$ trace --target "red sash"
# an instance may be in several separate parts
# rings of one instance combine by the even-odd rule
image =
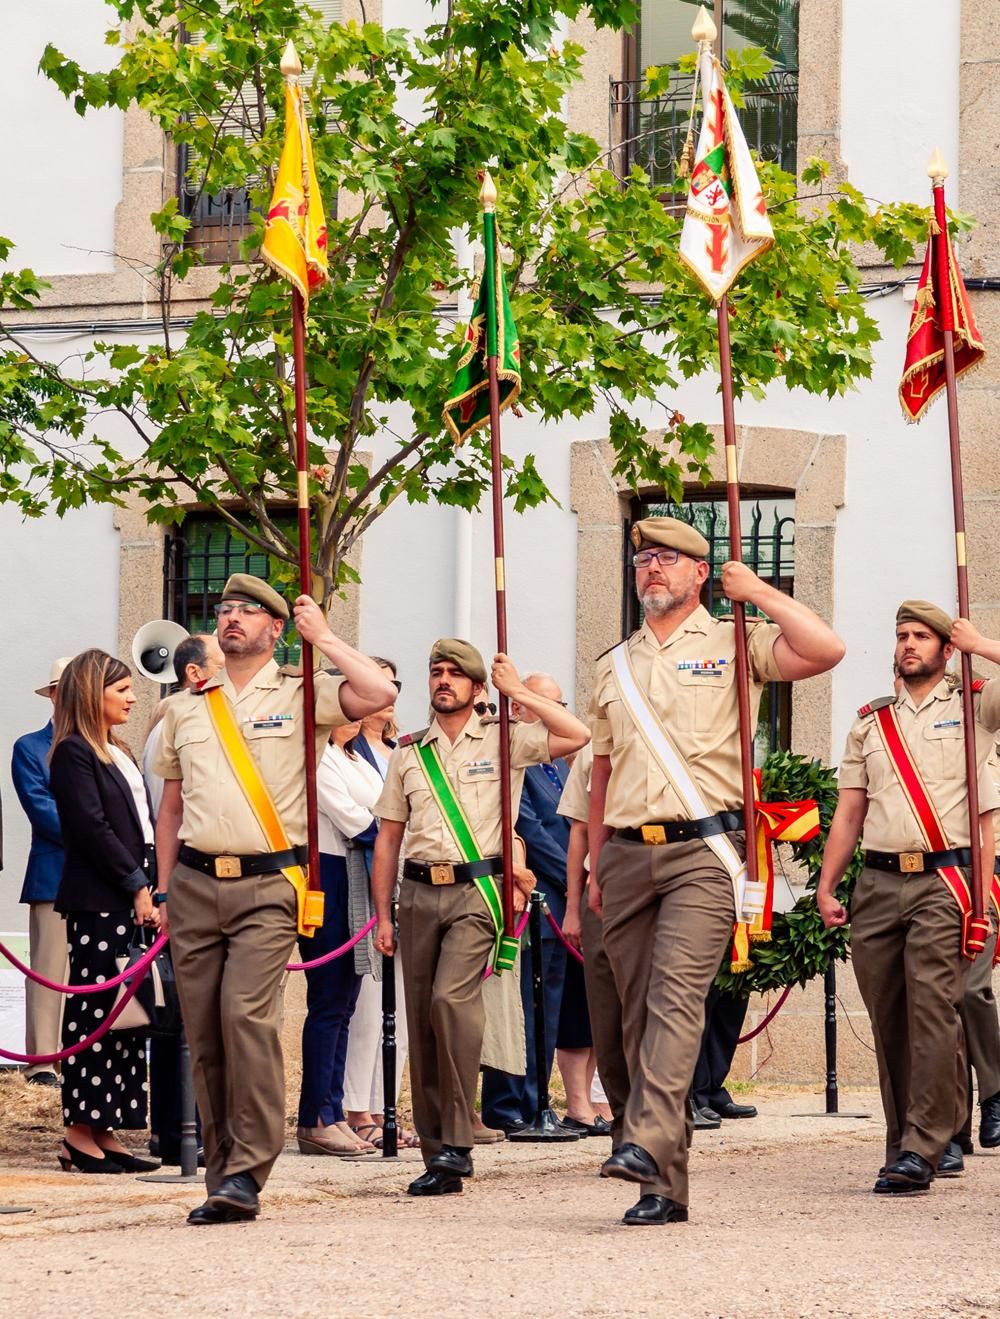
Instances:
[[[947,851],[951,846],[898,722],[894,705],[886,704],[872,711],[887,755],[926,842],[928,851]],[[969,887],[961,867],[940,867],[937,872],[954,897],[962,916],[962,956],[972,961],[984,948],[989,929],[988,920],[975,921],[972,917],[972,905]],[[970,846],[976,845],[976,840],[970,840]]]

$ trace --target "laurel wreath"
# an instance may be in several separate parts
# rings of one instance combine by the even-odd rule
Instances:
[[[728,953],[715,983],[722,992],[739,997],[802,984],[824,973],[832,958],[843,962],[848,956],[849,926],[824,928],[815,900],[825,841],[839,796],[835,772],[817,760],[810,760],[786,751],[773,752],[762,766],[762,801],[814,799],[818,804],[821,827],[820,834],[808,843],[778,844],[775,857],[776,873],[781,871],[783,849],[789,849],[793,860],[806,868],[808,876],[806,890],[788,913],[774,914],[771,941],[752,943],[750,969],[734,975],[730,970]],[[846,906],[862,866],[862,854],[859,846],[836,895]]]

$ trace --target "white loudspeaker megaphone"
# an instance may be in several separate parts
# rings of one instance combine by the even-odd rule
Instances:
[[[162,619],[148,623],[141,627],[135,636],[132,645],[132,660],[137,670],[151,681],[162,684],[173,684],[176,680],[173,664],[174,653],[180,643],[189,637],[189,633],[179,624],[170,620]]]

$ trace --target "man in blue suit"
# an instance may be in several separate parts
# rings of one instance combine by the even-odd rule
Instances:
[[[49,785],[49,755],[54,731],[51,718],[44,728],[20,737],[13,746],[11,773],[14,788],[31,825],[32,839],[20,901],[29,905],[29,941],[31,969],[51,980],[66,982],[68,963],[65,920],[53,910],[63,870],[63,848],[59,818]],[[26,1053],[35,1054],[55,1053],[60,1048],[63,996],[26,980]],[[59,1085],[59,1079],[50,1063],[26,1067],[24,1077],[33,1084]],[[54,661],[48,683],[35,691],[56,703],[58,683],[69,657]]]
[[[557,807],[570,770],[564,759],[552,764],[534,765],[527,768],[515,830],[525,843],[527,867],[534,873],[538,887],[560,927],[565,914],[566,890],[566,855],[569,838],[569,821],[557,814]],[[511,1133],[533,1122],[539,1105],[535,1071],[534,1019],[530,949],[525,935],[521,955],[521,989],[526,1035],[526,1076],[515,1076],[490,1068],[483,1068],[482,1119],[487,1127]],[[542,921],[543,981],[547,1070],[550,1074],[555,1051],[566,966],[566,950],[547,922]],[[562,703],[562,691],[550,675],[537,673],[523,679],[530,691]],[[533,721],[536,717],[513,702],[512,714],[523,722]]]

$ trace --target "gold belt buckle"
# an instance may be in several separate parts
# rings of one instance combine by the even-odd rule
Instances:
[[[238,878],[242,876],[242,869],[240,857],[225,855],[216,857],[214,861],[215,876],[222,879],[231,878]]]
[[[660,824],[647,824],[641,826],[641,832],[644,844],[649,845],[666,845],[667,839],[664,826]]]
[[[900,872],[906,874],[921,873],[924,869],[923,853],[919,852],[900,852],[899,859]]]
[[[431,879],[431,883],[436,886],[451,885],[455,883],[455,879],[454,866],[449,863],[440,863],[429,865]]]

